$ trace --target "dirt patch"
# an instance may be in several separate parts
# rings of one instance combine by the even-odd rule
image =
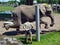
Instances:
[[[45,31],[45,30],[49,31],[47,30],[60,30],[60,14],[53,14],[55,22],[55,25],[52,27],[50,27],[50,22],[51,24],[50,18],[46,17],[44,17],[41,19],[48,23],[48,27],[50,28],[46,29],[44,28],[44,24],[41,25],[41,30]],[[8,30],[7,30],[4,28],[2,28],[3,24],[3,22],[6,22],[4,21],[0,21],[0,34],[3,34],[4,32],[15,31],[17,30],[11,28]],[[32,24],[34,27],[35,30],[36,28],[35,22],[32,22]],[[22,31],[23,31],[22,25],[21,27]]]

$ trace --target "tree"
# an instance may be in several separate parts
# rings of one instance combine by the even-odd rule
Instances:
[[[14,7],[18,6],[18,4],[17,0],[9,0],[10,3],[14,4]]]
[[[24,4],[29,5],[33,5],[33,0],[26,0],[26,3]]]

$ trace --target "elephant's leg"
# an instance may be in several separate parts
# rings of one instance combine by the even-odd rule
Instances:
[[[17,32],[19,32],[21,21],[21,17],[20,13],[13,13],[13,17],[14,27],[15,27]]]
[[[21,26],[17,25],[13,24],[14,25],[9,25],[10,28],[16,28],[16,31],[19,31],[20,27]]]
[[[45,24],[45,28],[48,29],[48,25],[47,22],[45,22],[41,20],[40,19],[40,24]]]
[[[15,23],[16,23],[16,27],[17,25],[16,30],[19,35],[21,23],[21,19],[20,16],[19,16]]]
[[[52,15],[48,15],[49,18],[50,16],[51,22],[50,26],[52,27],[54,24],[54,17]]]
[[[18,20],[16,23],[16,28],[17,34],[20,34],[20,28],[21,24],[19,23],[22,23]]]
[[[10,28],[15,28],[17,32],[18,35],[20,31],[19,28],[20,30],[20,25],[17,25],[13,24],[15,25],[10,25]]]
[[[14,26],[13,22],[12,24],[10,23],[6,23],[8,24],[4,24],[5,29],[8,30],[9,28],[13,28]]]

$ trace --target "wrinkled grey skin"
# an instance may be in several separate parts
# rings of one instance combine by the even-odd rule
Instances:
[[[36,18],[35,11],[35,5],[29,6],[25,5],[21,5],[17,7],[12,11],[13,15],[13,21],[14,25],[10,26],[7,27],[15,27],[17,31],[18,29],[19,31],[20,25],[21,24],[22,24],[26,22],[27,21],[31,22],[35,21],[35,16]],[[41,24],[45,24],[45,28],[49,28],[48,27],[47,25],[49,25],[45,22],[41,20],[42,17],[46,16],[50,17],[51,21],[50,27],[51,26],[55,25],[54,24],[54,19],[52,15],[51,16],[52,12],[52,8],[50,6],[43,4],[39,4],[40,17],[40,21]]]

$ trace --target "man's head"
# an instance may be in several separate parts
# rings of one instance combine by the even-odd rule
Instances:
[[[51,5],[47,4],[43,3],[45,4],[41,4],[40,7],[40,9],[44,16],[45,15],[51,14],[52,10],[52,9]]]

